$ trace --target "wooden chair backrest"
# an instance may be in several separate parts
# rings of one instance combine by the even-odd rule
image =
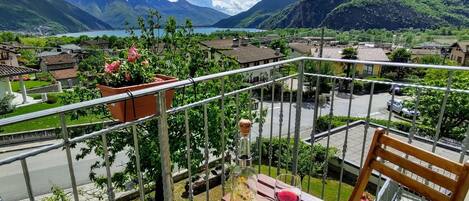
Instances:
[[[394,181],[408,188],[429,200],[442,201],[463,201],[469,189],[469,162],[462,164],[452,161],[430,152],[400,141],[385,134],[385,129],[379,128],[375,131],[365,163],[361,171],[356,184],[349,201],[359,201],[368,183],[369,177],[371,176],[372,170],[376,170]],[[381,161],[387,161],[397,166],[423,178],[451,192],[447,194],[430,187],[428,184],[422,183],[410,177],[402,171],[397,170],[386,165]],[[403,157],[384,149],[385,146],[399,151],[407,155],[428,163],[427,165],[421,165],[411,161],[407,157]],[[437,167],[455,175],[456,180],[447,176],[434,171],[431,167]],[[378,161],[378,157],[382,159]]]

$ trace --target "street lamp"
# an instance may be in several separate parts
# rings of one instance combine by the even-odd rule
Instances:
[[[442,47],[440,51],[441,55],[445,56],[444,57],[443,63],[444,65],[447,57],[450,53],[451,52],[451,48],[449,48],[443,47],[443,49]]]

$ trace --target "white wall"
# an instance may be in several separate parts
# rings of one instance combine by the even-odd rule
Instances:
[[[12,93],[11,88],[10,81],[9,83],[9,78],[7,77],[5,78],[0,78],[0,99],[4,97],[8,94],[11,94]]]

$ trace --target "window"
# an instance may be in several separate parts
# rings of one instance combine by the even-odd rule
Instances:
[[[267,60],[264,60],[263,62],[264,64],[268,64],[269,62],[268,58]]]
[[[261,62],[257,61],[255,63],[254,61],[254,66],[257,66],[261,64],[259,63]]]
[[[278,60],[278,58],[276,58],[272,60],[274,61],[272,62],[277,62]]]
[[[457,57],[457,62],[460,64],[462,64],[462,57],[457,56],[459,57]]]
[[[373,75],[373,65],[369,64],[366,64],[364,70],[364,74],[369,75]]]

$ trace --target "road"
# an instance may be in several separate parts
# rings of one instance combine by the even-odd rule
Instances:
[[[34,195],[41,195],[49,192],[52,185],[56,185],[66,189],[71,187],[65,151],[61,149],[57,149],[43,154],[32,157],[27,160],[28,166],[30,173]],[[19,161],[11,164],[0,167],[0,196],[6,200],[18,200],[27,198],[27,194],[21,166]],[[91,154],[84,159],[78,161],[73,159],[75,174],[78,185],[88,184],[90,181],[88,176],[91,164],[98,160],[97,155]],[[386,108],[386,102],[392,97],[387,93],[373,95],[373,102],[370,113],[373,118],[387,119],[389,114]],[[365,117],[367,114],[369,99],[369,95],[355,96],[352,101],[351,116],[360,117]],[[307,130],[312,128],[312,122],[314,103],[303,103],[301,110],[301,115],[300,130]],[[334,97],[334,115],[339,116],[346,116],[348,109],[349,99],[347,95],[341,94]],[[272,136],[278,136],[279,130],[279,122],[281,103],[275,102],[273,106],[273,113]],[[270,136],[271,116],[271,102],[264,102],[263,107],[267,109],[267,113],[266,122],[263,127],[263,136],[266,137]],[[289,102],[283,102],[283,118],[282,135],[286,135],[288,132]],[[117,156],[116,162],[112,167],[112,172],[123,169],[122,165],[129,159],[122,153]],[[296,104],[293,102],[291,116],[290,129],[293,133],[295,124]],[[0,154],[0,159],[3,159],[29,150],[24,150]],[[254,123],[252,131],[252,138],[258,136],[259,130],[259,125]],[[74,157],[85,144],[78,144],[76,148],[72,149],[72,156]],[[322,109],[322,115],[327,115],[331,107],[327,106]],[[101,169],[96,172],[101,175],[105,175],[105,170]]]
[[[282,135],[286,135],[288,132],[288,127],[289,109],[290,103],[285,101],[282,105],[280,102],[274,102],[273,109],[273,120],[272,117],[272,102],[263,102],[263,106],[267,111],[266,121],[263,126],[262,133],[262,137],[270,136],[271,128],[271,121],[273,121],[272,128],[272,136],[278,136],[280,128],[280,113],[281,107],[283,104],[283,121],[281,130]],[[373,97],[370,113],[371,118],[382,119],[388,119],[389,112],[386,108],[387,101],[391,99],[391,95],[387,93],[374,94]],[[370,95],[354,95],[352,101],[350,115],[354,117],[366,117],[368,110],[369,101]],[[301,112],[300,131],[311,129],[313,125],[314,103],[310,102],[306,102],[302,104]],[[334,103],[333,112],[335,116],[347,116],[349,104],[349,94],[337,94],[334,98]],[[291,119],[290,124],[290,132],[294,132],[296,111],[296,103],[292,103]],[[254,123],[252,130],[252,137],[254,138],[259,135],[259,123]],[[329,114],[330,108],[330,103],[327,106],[321,109],[321,115],[324,116]]]
[[[60,149],[56,149],[43,154],[28,158],[27,162],[30,175],[33,192],[35,196],[49,193],[52,186],[55,185],[65,189],[71,187],[65,150]],[[11,164],[0,166],[0,195],[5,201],[27,199],[27,192],[24,178],[20,162],[16,162]],[[74,159],[73,163],[77,184],[81,185],[90,183],[89,177],[90,167],[98,158],[95,154],[91,154],[86,157],[78,161]],[[122,165],[128,160],[124,153],[116,155],[116,162],[111,168],[112,172],[117,171],[122,169]],[[5,153],[0,155],[0,159],[2,159],[32,150],[23,150],[21,151],[17,151]],[[83,144],[78,144],[77,147],[71,150],[73,159],[78,152],[80,148],[86,146]],[[95,171],[100,175],[105,175],[105,168]]]

